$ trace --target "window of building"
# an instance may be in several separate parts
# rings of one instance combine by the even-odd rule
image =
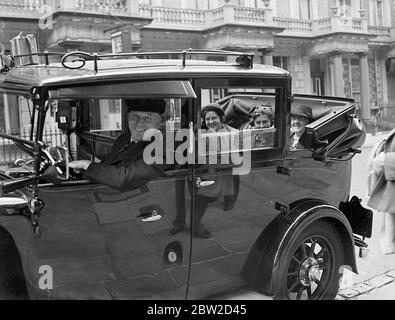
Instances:
[[[162,6],[165,7],[177,8],[181,8],[181,0],[162,0]]]
[[[312,19],[311,6],[311,0],[299,0],[299,15],[300,19],[304,19],[308,20]]]
[[[376,21],[376,25],[381,26],[383,26],[384,18],[383,14],[384,12],[384,5],[382,0],[377,0],[376,3],[376,15],[377,19]]]
[[[274,56],[273,59],[273,65],[280,68],[287,70],[289,69],[289,61],[288,57],[284,56]]]
[[[273,8],[274,10],[273,15],[279,17],[291,17],[291,5],[290,0],[278,0],[273,3],[273,0],[272,2]]]
[[[252,7],[256,8],[257,6],[257,0],[239,0],[239,5],[242,7]]]
[[[360,105],[361,87],[361,72],[358,58],[343,58],[343,76],[345,83],[344,91],[346,97],[354,99],[358,105]]]
[[[344,17],[351,17],[352,15],[351,0],[340,0],[340,15]]]

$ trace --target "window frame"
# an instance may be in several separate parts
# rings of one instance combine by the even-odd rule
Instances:
[[[226,88],[232,87],[236,88],[247,87],[253,88],[278,89],[276,96],[275,125],[276,130],[278,145],[272,148],[258,149],[251,149],[251,164],[260,163],[283,158],[288,144],[289,144],[289,137],[287,138],[289,131],[288,119],[285,115],[289,114],[290,106],[286,98],[287,93],[290,89],[290,83],[287,83],[288,79],[259,78],[238,76],[229,76],[231,77],[203,78],[196,79],[194,83],[194,89],[198,97],[194,103],[194,121],[196,124],[195,133],[197,137],[197,130],[202,129],[201,112],[202,103],[201,98],[201,90],[214,87],[218,87]],[[213,165],[206,164],[204,165],[199,165],[199,170],[208,168]],[[230,168],[236,165],[223,165],[224,168],[229,167]],[[198,150],[197,141],[195,141],[195,150]],[[238,83],[232,86],[232,82]]]

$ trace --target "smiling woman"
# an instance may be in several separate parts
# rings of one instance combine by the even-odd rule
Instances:
[[[290,147],[291,151],[299,150],[304,148],[299,142],[300,138],[305,131],[305,127],[313,120],[312,115],[312,110],[310,106],[304,105],[300,105],[298,106],[293,106],[291,110],[291,130]]]

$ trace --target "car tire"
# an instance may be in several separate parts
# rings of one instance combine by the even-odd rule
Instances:
[[[334,226],[328,222],[324,221],[319,221],[311,224],[303,229],[291,239],[292,242],[280,253],[279,260],[279,266],[274,273],[274,298],[280,300],[333,300],[338,292],[340,280],[342,275],[342,267],[345,263],[342,240],[338,232]]]

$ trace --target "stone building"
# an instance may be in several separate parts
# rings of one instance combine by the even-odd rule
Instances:
[[[190,48],[205,49],[222,49],[255,52],[257,62],[276,65],[289,70],[293,77],[293,91],[297,93],[350,97],[356,100],[359,107],[358,111],[369,127],[378,120],[382,126],[393,126],[395,122],[395,90],[390,90],[395,84],[395,36],[392,29],[395,1],[389,0],[95,0],[20,0],[14,1],[0,0],[0,47],[4,50],[10,50],[9,40],[20,32],[36,34],[41,48],[53,51],[66,51],[77,50],[100,52],[109,52],[121,49],[115,35],[122,33],[129,40],[126,44],[128,50],[169,50]],[[22,101],[15,101],[4,95],[0,99],[0,127],[16,133],[26,124],[28,113]]]

